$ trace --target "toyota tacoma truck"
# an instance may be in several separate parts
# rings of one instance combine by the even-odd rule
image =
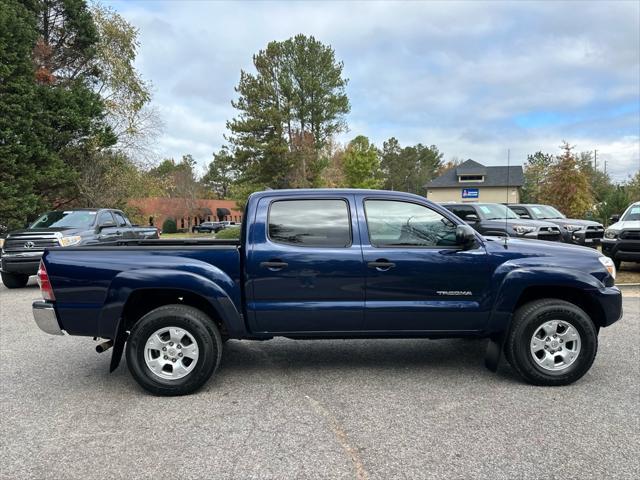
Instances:
[[[10,232],[4,241],[0,253],[0,268],[2,281],[7,288],[20,288],[26,285],[30,276],[37,273],[39,263],[45,248],[58,246],[62,247],[92,245],[123,239],[159,238],[158,230],[154,227],[139,227],[133,225],[122,211],[109,209],[73,209],[62,211],[51,211],[42,215],[26,229]]]
[[[614,218],[615,222],[606,229],[602,241],[602,249],[603,253],[612,259],[616,267],[619,268],[622,261],[635,262],[640,264],[640,202],[635,202],[628,207],[621,217]]]
[[[191,393],[206,383],[220,364],[224,340],[266,340],[278,336],[296,339],[364,338],[425,338],[480,337],[489,339],[485,363],[494,372],[503,354],[515,370],[527,381],[537,385],[566,385],[579,379],[589,370],[596,356],[599,329],[617,321],[622,316],[621,293],[614,285],[615,269],[612,260],[589,248],[546,241],[483,237],[448,210],[415,194],[370,190],[312,189],[256,192],[249,197],[239,240],[204,239],[121,241],[114,245],[46,249],[38,274],[43,299],[32,304],[36,324],[47,333],[100,337],[99,352],[112,348],[110,371],[116,369],[124,352],[130,372],[143,388],[157,395],[177,395]]]

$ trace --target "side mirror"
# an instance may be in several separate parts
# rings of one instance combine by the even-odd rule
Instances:
[[[618,222],[620,218],[620,215],[618,214],[613,214],[609,219],[609,223],[612,224]]]
[[[479,220],[477,215],[475,214],[469,214],[464,217],[464,219],[465,221],[470,222],[476,222]]]
[[[530,215],[526,214],[521,214],[520,213],[519,218],[526,219],[531,219]]]
[[[105,222],[101,224],[98,226],[98,230],[102,230],[106,228],[109,228],[116,227],[116,223],[112,221],[110,222]]]
[[[456,244],[460,246],[464,249],[468,249],[474,246],[476,241],[476,237],[474,229],[467,225],[458,225],[456,228]]]

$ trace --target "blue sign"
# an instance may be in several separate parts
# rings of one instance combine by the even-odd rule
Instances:
[[[466,188],[462,189],[462,198],[479,198],[479,189],[477,188]]]

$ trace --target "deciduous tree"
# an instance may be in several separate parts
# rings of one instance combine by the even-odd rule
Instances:
[[[573,147],[566,142],[561,146],[562,154],[557,157],[549,169],[547,177],[540,192],[546,203],[550,203],[569,217],[578,218],[583,217],[594,205],[587,176],[581,171],[577,157],[572,151]]]

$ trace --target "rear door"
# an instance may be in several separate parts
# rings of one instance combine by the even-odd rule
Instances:
[[[122,234],[121,239],[133,239],[142,237],[141,231],[137,230],[134,230],[130,224],[122,213],[117,211],[113,211],[114,219],[115,217],[116,224]]]
[[[492,268],[484,246],[479,240],[472,249],[462,250],[455,242],[456,224],[432,206],[403,198],[394,199],[386,197],[378,198],[365,198],[360,206],[361,240],[366,271],[366,295],[364,328],[371,331],[386,332],[445,332],[476,331],[485,327],[491,304],[489,297]]]
[[[250,324],[255,332],[305,332],[328,333],[360,330],[362,326],[364,302],[364,271],[353,197],[336,195],[316,197],[265,197],[258,202],[256,220],[250,224],[247,264],[247,306]]]

